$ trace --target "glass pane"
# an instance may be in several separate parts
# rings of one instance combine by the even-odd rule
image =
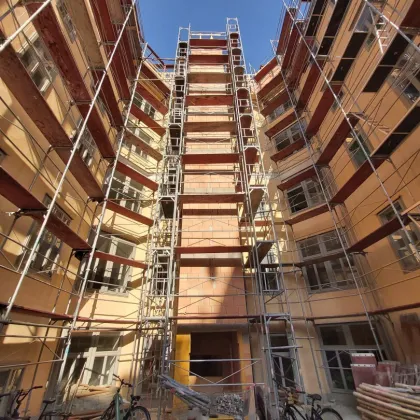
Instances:
[[[322,340],[324,345],[346,345],[346,339],[343,330],[344,329],[340,326],[332,325],[330,326],[324,326],[320,327],[320,331]]]
[[[293,213],[304,209],[308,207],[308,204],[302,187],[301,186],[287,192],[287,197],[292,214]]]
[[[330,374],[332,383],[332,387],[336,389],[345,389],[345,386],[342,379],[341,372],[339,369],[331,369],[329,370]]]
[[[277,347],[288,346],[288,342],[287,337],[286,335],[270,335],[270,342],[272,347]]]
[[[306,273],[307,281],[311,290],[319,290],[320,286],[319,287],[318,281],[315,270],[315,268],[312,264],[311,266],[306,267]]]
[[[6,390],[6,386],[8,381],[9,373],[10,371],[8,370],[6,371],[0,371],[0,389],[3,393],[7,392]]]
[[[112,375],[114,371],[114,368],[116,360],[116,356],[107,356],[104,370],[104,374],[102,380],[102,385],[110,385],[112,382]]]
[[[113,351],[117,349],[118,347],[119,340],[119,336],[108,336],[104,335],[104,336],[100,335],[98,339],[97,350],[98,351]]]
[[[284,375],[285,379],[285,385],[289,387],[294,385],[294,379],[293,364],[291,359],[289,358],[283,357],[282,359]]]
[[[103,357],[95,357],[95,359],[93,365],[89,382],[89,385],[99,385],[101,384],[101,380],[103,377],[103,370],[105,359],[104,355]]]
[[[332,232],[327,234],[322,235],[322,241],[324,242],[326,250],[329,252],[334,251],[341,248],[341,245],[338,237],[337,236],[336,232]]]
[[[356,345],[371,346],[375,346],[375,341],[369,325],[370,324],[364,323],[356,324],[350,324],[349,327],[353,340],[354,344]]]
[[[303,258],[305,258],[322,253],[319,246],[317,237],[313,237],[315,238],[309,238],[305,240],[298,243],[302,253]]]
[[[86,352],[90,349],[92,340],[92,336],[88,335],[87,336],[73,337],[72,340],[70,348],[70,353],[82,353]]]
[[[354,390],[355,388],[353,377],[351,369],[346,369],[343,371],[347,388],[347,389],[351,390]]]
[[[327,288],[331,287],[331,281],[328,275],[328,274],[325,263],[319,263],[321,264],[316,264],[316,268],[318,276],[318,278],[321,288]]]
[[[348,351],[340,351],[339,354],[341,365],[344,368],[350,368],[351,363],[351,357]]]
[[[331,351],[325,351],[325,356],[327,363],[328,367],[333,368],[338,368],[339,366],[337,354],[335,350]]]

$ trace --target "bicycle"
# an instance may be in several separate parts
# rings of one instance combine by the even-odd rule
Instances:
[[[307,394],[293,389],[281,387],[286,391],[286,400],[282,411],[280,414],[280,419],[291,420],[296,420],[300,419],[307,420],[343,420],[340,414],[335,410],[329,407],[323,407],[316,401],[321,401],[322,399],[321,395],[317,394]],[[311,400],[311,406],[310,415],[303,413],[297,408],[298,396],[297,394],[305,394],[308,399]]]
[[[116,375],[112,375],[119,380],[121,385],[117,390],[109,406],[98,419],[103,420],[151,420],[150,414],[147,408],[138,404],[141,397],[137,396],[131,395],[131,399],[129,407],[127,410],[124,409],[123,404],[123,399],[120,394],[122,387],[125,386],[132,388],[131,384],[126,382],[122,379]]]
[[[8,416],[0,417],[0,420],[20,419],[25,420],[30,419],[30,416],[21,417],[19,413],[19,409],[23,402],[26,398],[33,390],[42,388],[42,386],[34,386],[26,390],[22,389],[18,390],[14,393],[15,392],[4,393],[0,394],[0,399],[6,397],[13,396],[12,401],[11,400],[9,408],[7,411]]]

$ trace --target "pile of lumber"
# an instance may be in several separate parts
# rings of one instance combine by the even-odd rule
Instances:
[[[416,420],[420,419],[420,387],[400,384],[396,384],[396,388],[377,385],[361,384],[354,393],[357,399],[357,408],[362,418],[368,420]]]
[[[67,409],[74,415],[86,414],[99,412],[103,412],[109,405],[117,390],[117,386],[93,386],[82,384],[74,384],[69,390],[65,398],[65,401],[68,405]]]

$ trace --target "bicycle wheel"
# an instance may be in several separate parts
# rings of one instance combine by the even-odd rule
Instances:
[[[282,413],[280,418],[286,420],[297,420],[297,418],[292,409],[286,408],[286,410]]]
[[[151,420],[151,417],[149,412],[147,408],[142,406],[136,406],[129,410],[124,417],[124,420]]]
[[[331,408],[327,407],[322,409],[320,415],[319,414],[319,419],[326,420],[343,420],[342,416],[335,410]]]

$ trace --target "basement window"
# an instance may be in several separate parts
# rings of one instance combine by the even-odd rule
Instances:
[[[412,271],[418,269],[420,266],[420,262],[417,258],[416,251],[406,235],[402,227],[387,237],[397,257],[402,268],[406,271]],[[417,248],[419,248],[420,234],[419,230],[413,221],[406,226],[406,229],[413,243],[417,244]],[[389,205],[378,215],[383,225],[396,217],[396,215],[392,207]],[[399,200],[393,203],[397,211],[401,214],[403,211],[403,205]]]
[[[41,93],[45,92],[51,84],[56,74],[55,68],[51,58],[45,46],[39,37],[37,37],[21,52],[20,57],[22,62],[32,79]]]
[[[353,275],[358,277],[358,270],[352,256],[349,254],[350,268],[345,257],[336,257],[330,256],[331,260],[310,264],[303,265],[303,273],[310,292],[321,292],[335,290],[339,290],[345,288],[354,287]],[[302,258],[303,262],[320,259],[320,260],[333,254],[339,254],[342,249],[336,231],[331,231],[326,233],[308,238],[297,242],[297,247]]]
[[[66,30],[70,40],[73,44],[76,38],[76,30],[70,15],[66,4],[64,0],[60,0],[58,1],[57,2],[57,9],[59,13],[61,19]]]
[[[45,228],[32,259],[30,268],[39,274],[52,277],[53,273],[56,268],[56,265],[62,245],[62,241],[46,229]],[[26,247],[20,257],[20,265],[23,266],[29,257],[30,252],[34,245],[40,228],[39,223],[33,222],[29,231]],[[52,214],[55,216],[68,226],[69,226],[72,219],[70,217],[61,207],[56,204],[54,207]],[[47,194],[42,202],[48,207],[51,202],[51,199]]]

